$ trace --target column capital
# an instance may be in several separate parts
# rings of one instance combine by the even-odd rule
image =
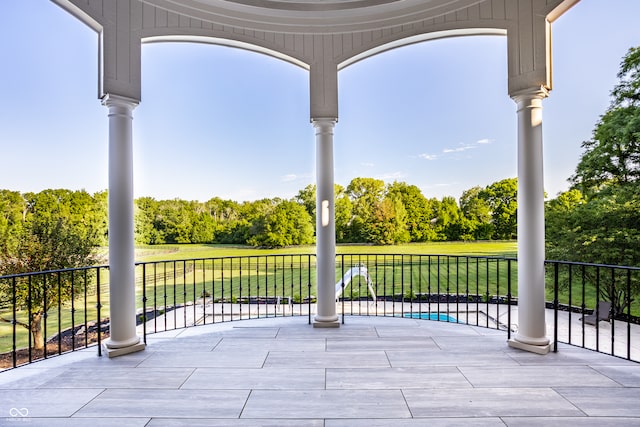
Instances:
[[[101,98],[101,102],[104,106],[109,107],[114,106],[127,107],[133,109],[139,105],[140,101],[136,99],[118,95],[111,94],[107,94]]]
[[[539,99],[543,99],[549,96],[549,90],[544,87],[540,86],[541,87],[533,87],[521,90],[515,92],[510,94],[510,96],[513,100],[517,102],[521,102],[525,100]]]
[[[324,118],[320,117],[318,118],[313,118],[312,117],[311,122],[314,127],[319,128],[327,126],[329,126],[334,127],[338,120],[335,118]]]

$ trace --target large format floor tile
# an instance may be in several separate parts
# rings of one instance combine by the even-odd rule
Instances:
[[[401,392],[397,390],[318,390],[296,391],[267,391],[259,390],[252,393],[242,414],[242,418],[324,418],[328,417],[343,418],[360,418],[364,417],[385,418],[407,418],[411,416]]]
[[[550,416],[580,416],[582,412],[551,389],[547,388],[482,388],[480,389],[457,389],[405,390],[404,393],[413,417],[464,417],[537,416],[543,414]]]
[[[94,399],[75,414],[76,417],[146,417],[211,418],[238,418],[245,404],[249,391],[189,390],[155,390],[151,392],[144,389],[108,389]]]
[[[559,352],[542,356],[507,347],[505,331],[472,327],[460,324],[388,317],[349,317],[339,329],[312,328],[303,317],[246,320],[177,330],[148,336],[146,350],[111,359],[97,356],[94,347],[0,373],[0,425],[22,425],[54,427],[106,426],[131,427],[221,426],[268,427],[358,427],[541,426],[561,424],[580,426],[640,426],[640,364],[571,346],[559,345]]]

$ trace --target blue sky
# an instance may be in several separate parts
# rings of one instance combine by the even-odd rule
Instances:
[[[267,56],[219,46],[175,43],[143,45],[142,102],[134,111],[135,195],[205,201],[214,196],[242,201],[268,197],[290,197],[315,180],[315,132],[309,121],[308,72]],[[506,37],[468,37],[433,41],[397,49],[362,61],[342,70],[339,77],[340,115],[334,137],[335,181],[345,187],[353,177],[371,177],[417,185],[427,197],[460,196],[465,189],[516,176],[516,104],[507,96]],[[0,15],[4,17],[0,32],[0,188],[25,192],[53,188],[84,189],[91,192],[107,189],[107,110],[97,99],[97,34],[48,0],[1,0]],[[583,0],[553,24],[553,91],[543,103],[545,187],[550,197],[565,189],[582,151],[579,144],[589,138],[597,120],[609,104],[620,61],[630,47],[640,45],[637,18],[640,14],[640,0]]]

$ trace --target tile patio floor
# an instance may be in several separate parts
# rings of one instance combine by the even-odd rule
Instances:
[[[558,353],[542,356],[508,348],[505,332],[457,324],[386,317],[348,317],[340,329],[315,329],[308,325],[306,317],[255,319],[192,328],[149,335],[146,351],[115,358],[97,357],[95,347],[0,373],[0,425],[5,426],[226,426],[369,426],[542,426],[564,424],[575,426],[640,426],[640,364],[561,344]]]

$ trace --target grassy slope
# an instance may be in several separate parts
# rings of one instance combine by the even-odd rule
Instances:
[[[374,256],[383,254],[408,255],[468,255],[515,258],[517,251],[517,241],[490,241],[486,242],[446,242],[411,244],[391,246],[341,245],[337,248],[338,255],[372,255],[374,259],[368,258],[369,264],[382,258]],[[221,245],[161,245],[136,248],[136,260],[143,262],[250,256],[315,254],[315,246],[295,247],[280,249],[259,249],[243,246]],[[169,282],[167,288],[159,291],[167,296],[168,303],[192,300],[199,295],[204,287],[208,288],[213,280],[221,281],[220,273],[204,272],[196,265],[196,272]],[[293,288],[285,288],[281,285],[273,290],[271,283],[275,283],[275,276],[286,275],[286,283],[298,280],[299,270],[290,272],[280,264],[286,261],[279,260],[277,273],[266,271],[260,273],[260,281],[264,283],[260,291],[251,288],[257,282],[256,275],[248,279],[253,285],[247,288],[247,270],[245,274],[243,294],[261,295],[265,292],[282,295],[304,294]],[[471,266],[470,293],[504,295],[505,285],[506,263],[500,263],[500,274],[503,278],[499,288],[494,284],[498,265],[492,262],[489,273],[480,271],[479,289],[476,283],[474,265]],[[438,268],[434,265],[429,269],[413,270],[411,274],[421,276],[413,278],[416,293],[426,291],[420,283],[430,274],[434,280],[438,271],[442,274],[444,283],[439,291],[446,292],[447,283],[452,285],[458,282],[457,278],[466,276],[465,267],[457,273],[455,263],[450,266]],[[377,270],[370,265],[372,275],[376,274],[378,284],[387,293],[401,292],[406,293],[406,284],[402,284],[402,270],[385,272],[385,266]],[[237,296],[243,288],[238,289],[238,273],[225,263],[216,266],[226,265],[225,281],[228,291]],[[0,353],[11,347],[11,324],[0,322]],[[49,313],[49,334],[57,330],[58,308]],[[17,345],[22,348],[28,344],[26,329],[18,327]],[[587,286],[585,300],[587,308],[595,305],[595,290]],[[63,329],[71,324],[68,303],[61,309]],[[95,315],[95,301],[90,297],[86,307],[91,320]],[[76,322],[82,322],[84,304],[77,303]],[[575,289],[572,305],[579,305],[580,291]],[[552,287],[547,286],[547,300],[553,299]],[[566,292],[561,292],[560,302],[568,303]],[[303,276],[310,274],[311,282],[315,281],[315,272],[308,273],[305,269]],[[357,294],[367,294],[366,288],[357,289]],[[108,312],[108,300],[105,295],[103,304]],[[636,315],[638,308],[635,303],[631,312]],[[511,274],[517,275],[517,264]],[[488,273],[491,285],[485,282]],[[353,296],[353,286],[348,292]],[[24,320],[25,313],[18,314]],[[512,289],[513,294],[517,294],[517,289]],[[138,300],[142,290],[138,289]],[[213,295],[221,293],[219,289]],[[275,265],[270,263],[270,270]],[[383,276],[387,277],[383,284]]]
[[[487,242],[439,242],[417,243],[389,246],[351,245],[338,245],[337,254],[412,254],[455,255],[478,255],[516,257],[517,243],[513,241],[489,241]],[[198,258],[212,258],[234,256],[243,256],[281,254],[315,254],[315,246],[301,246],[278,249],[261,249],[245,246],[195,244],[191,245],[161,245],[138,247],[136,251],[136,261],[180,260]]]

